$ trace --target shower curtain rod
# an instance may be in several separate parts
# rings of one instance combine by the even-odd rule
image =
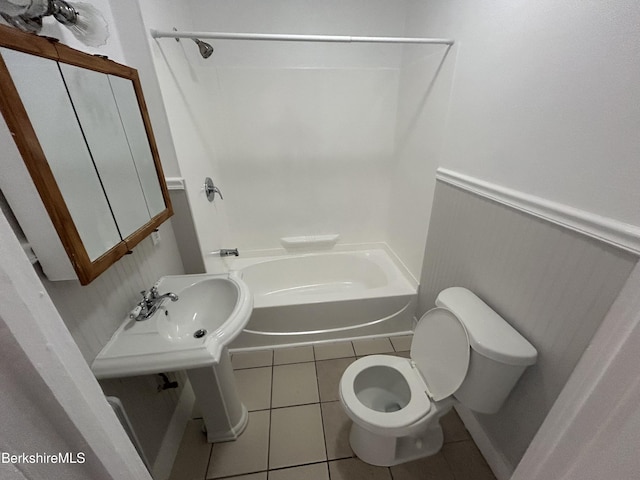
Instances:
[[[362,43],[388,43],[411,44],[431,44],[454,45],[454,39],[439,38],[405,37],[352,36],[338,35],[316,35],[282,34],[244,33],[210,32],[193,32],[163,31],[152,29],[150,31],[152,38],[199,38],[233,40],[287,41],[321,42]]]

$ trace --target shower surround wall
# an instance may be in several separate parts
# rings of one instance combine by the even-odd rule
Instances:
[[[396,149],[389,178],[390,184],[389,210],[387,228],[387,242],[409,269],[416,279],[420,278],[424,253],[424,248],[432,205],[435,182],[435,177],[445,124],[457,49],[455,45],[450,48],[440,46],[427,48],[423,46],[404,45],[400,72],[396,129]]]
[[[151,45],[195,219],[203,252],[231,246],[244,250],[279,248],[279,237],[339,233],[341,243],[391,242],[402,235],[418,237],[400,256],[415,276],[419,275],[427,221],[410,222],[411,200],[403,201],[403,212],[390,212],[390,198],[405,191],[403,182],[398,182],[398,133],[405,144],[420,113],[410,105],[423,98],[445,51],[445,46],[421,46],[421,55],[429,56],[429,60],[403,73],[404,49],[403,45],[233,41],[207,40],[216,48],[213,55],[204,61],[191,40],[151,39]],[[302,2],[290,0],[192,1],[176,6],[175,2],[140,0],[147,28],[205,31],[403,36],[405,21],[405,2],[387,1],[367,2],[365,10],[361,1]],[[226,199],[209,204],[200,190],[205,175],[211,175]],[[412,185],[428,185],[430,176],[419,173]],[[409,77],[414,74],[424,76],[413,89]],[[389,235],[390,228],[400,227],[402,232]],[[399,132],[398,115],[405,119]],[[401,215],[404,222],[388,221]],[[431,196],[425,195],[427,211]],[[411,173],[404,168],[403,179]]]

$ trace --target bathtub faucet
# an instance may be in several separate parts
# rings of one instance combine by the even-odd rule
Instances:
[[[233,248],[235,249],[222,249],[214,251],[209,254],[214,255],[218,255],[221,257],[225,257],[233,255],[234,256],[239,256],[239,253],[237,248]]]

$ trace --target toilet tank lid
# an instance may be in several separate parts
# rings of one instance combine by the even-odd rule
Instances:
[[[460,287],[451,287],[441,291],[437,298],[436,304],[453,312],[463,323],[467,331],[472,349],[490,359],[512,365],[531,365],[535,363],[537,358],[537,352],[534,346],[529,342],[506,321],[470,290]]]

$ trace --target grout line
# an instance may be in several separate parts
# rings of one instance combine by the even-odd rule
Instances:
[[[267,448],[267,471],[269,470],[270,464],[270,454],[271,440],[272,418],[273,405],[274,383],[274,355],[272,350],[271,373],[271,384],[270,393],[269,408],[269,426]]]
[[[317,366],[314,361],[315,376],[316,378],[316,385],[318,393],[318,400],[319,398],[318,407],[320,412],[323,440],[325,451],[325,459],[328,463],[328,454],[326,434],[325,426],[324,424],[325,422],[322,410],[322,406],[320,400],[320,390],[318,374]]]
[[[329,464],[328,463],[327,459],[323,461],[317,461],[299,464],[281,467],[279,467],[269,470],[270,471],[278,471],[295,468],[313,465],[319,464]]]
[[[443,443],[443,448],[445,444],[446,445],[458,443],[466,442],[470,440],[470,438],[466,438],[466,439],[455,440],[451,440],[444,442]]]
[[[274,366],[272,365],[263,365],[259,366],[255,366],[240,368],[234,368],[233,371],[251,370],[261,368],[266,368]]]
[[[274,353],[272,349],[265,348],[264,350],[259,350],[252,352],[245,352],[231,353],[231,357],[232,369],[234,371],[238,370],[242,370],[258,368],[263,368],[273,366],[274,362]],[[271,359],[269,364],[265,365],[255,365],[247,367],[237,367],[233,365],[233,356],[245,353],[250,353],[263,352],[266,351],[271,351]]]
[[[329,480],[331,480],[331,475],[329,465],[328,451],[327,444],[324,416],[322,410],[322,402],[319,402],[319,406],[321,418],[323,439],[325,448],[325,454],[327,473]],[[318,375],[317,362],[316,361],[314,365],[316,373],[316,384],[318,391],[318,397],[320,401],[320,391],[319,379]],[[315,357],[315,350],[314,352],[314,359]]]
[[[315,363],[315,360],[304,360],[306,361],[295,362],[283,363],[275,364],[272,366],[281,366],[296,365],[310,363]]]
[[[303,403],[288,405],[273,407],[269,410],[277,410],[302,406],[314,405],[318,405],[321,403],[328,403],[326,402],[321,402],[317,401],[315,402],[311,402]]]
[[[351,346],[354,353],[354,358],[355,356],[357,360],[357,354],[354,342],[352,340],[351,342],[350,341],[351,345]]]
[[[357,356],[353,355],[348,355],[350,356],[345,356],[326,358],[314,360],[317,362],[323,362],[333,360],[339,360],[347,358],[354,358]]]
[[[343,357],[333,358],[318,360],[314,363],[321,363],[339,360],[343,360],[348,359],[359,358],[354,355],[354,356]]]
[[[207,464],[205,469],[204,474],[203,480],[207,480],[208,470],[211,462],[213,450],[214,443],[213,442],[210,446],[209,456],[208,459]]]
[[[335,458],[329,459],[328,462],[332,462],[342,460],[357,459],[357,458],[354,453],[354,455],[350,456],[343,456]]]
[[[218,480],[231,479],[239,477],[243,477],[246,475],[253,475],[259,473],[264,473],[262,472],[268,473],[268,470],[259,470],[255,471],[252,471],[244,473],[237,474],[227,475],[220,477],[216,477],[209,480]]]

